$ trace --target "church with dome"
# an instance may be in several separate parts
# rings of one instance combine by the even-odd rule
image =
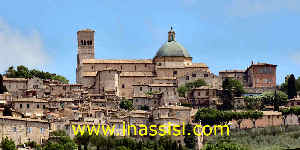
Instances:
[[[220,88],[221,80],[219,77],[211,73],[207,65],[203,63],[196,63],[192,62],[192,57],[187,50],[176,39],[175,32],[172,27],[168,33],[167,40],[160,48],[152,59],[133,59],[129,60],[119,59],[95,59],[94,35],[95,31],[88,29],[81,30],[77,32],[78,48],[76,74],[76,80],[78,84],[82,84],[92,94],[100,97],[105,98],[111,95],[126,99],[133,99],[133,101],[136,105],[140,106],[151,103],[161,105],[172,105],[178,103],[179,95],[177,91],[178,87],[186,83],[201,79],[205,80],[210,88]],[[148,99],[157,99],[159,97],[160,101],[151,101]]]

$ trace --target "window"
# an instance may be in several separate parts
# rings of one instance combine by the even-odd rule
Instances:
[[[204,77],[208,77],[208,74],[204,74]]]
[[[136,66],[134,66],[135,72],[136,70]]]
[[[126,85],[122,84],[122,88],[125,88],[125,86]]]
[[[140,91],[142,91],[142,87],[140,87]]]
[[[83,45],[83,40],[81,40],[81,45]]]
[[[145,64],[145,67],[147,67],[147,64]]]
[[[29,109],[30,108],[30,104],[27,104],[27,108]]]
[[[121,65],[121,69],[122,71],[122,67]]]
[[[192,74],[192,77],[196,77],[196,74]]]
[[[43,109],[46,109],[46,107],[47,106],[43,105]]]
[[[22,104],[21,103],[19,107],[22,108]]]
[[[39,104],[37,104],[37,109],[39,109]]]
[[[40,128],[40,133],[43,134],[44,132],[44,128]]]
[[[152,88],[150,88],[151,93],[152,92]]]
[[[209,91],[206,91],[206,96],[210,95],[209,94]]]
[[[173,75],[177,75],[177,71],[173,71]]]
[[[186,76],[186,80],[189,80],[189,76]]]
[[[86,45],[86,41],[84,39],[84,44],[82,45]]]
[[[198,92],[198,96],[201,96],[201,92]]]
[[[90,45],[93,45],[92,39],[90,42]]]
[[[17,132],[17,128],[15,127],[12,128],[13,132]]]
[[[27,127],[27,133],[31,133],[32,132],[32,128],[31,127]]]
[[[66,90],[66,86],[63,86],[63,90]]]
[[[33,85],[33,89],[38,89],[38,85]]]

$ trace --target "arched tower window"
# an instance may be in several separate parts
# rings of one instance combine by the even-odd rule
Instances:
[[[81,45],[83,45],[83,40],[81,40]]]
[[[84,40],[84,44],[82,45],[86,45],[86,40]]]

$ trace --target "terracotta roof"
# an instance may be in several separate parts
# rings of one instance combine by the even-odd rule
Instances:
[[[34,97],[29,97],[31,98],[19,98],[12,101],[15,102],[34,102],[47,103],[48,101],[42,99],[38,99]]]
[[[155,80],[176,80],[176,77],[154,77],[156,78],[152,78]]]
[[[92,32],[90,31],[95,32],[94,30],[88,28],[86,29],[79,30],[76,32],[82,32],[83,31],[88,32]]]
[[[194,63],[190,65],[180,66],[167,66],[169,67],[163,66],[156,66],[156,68],[163,69],[167,69],[171,68],[176,69],[191,68],[208,68],[208,66],[206,64],[202,63]]]
[[[204,63],[193,63],[190,65],[186,65],[186,67],[206,67],[204,68],[209,67]]]
[[[149,84],[149,86],[156,87],[173,87],[177,86],[173,84],[168,84],[165,83],[161,84]]]
[[[244,73],[246,71],[244,70],[221,70],[223,71],[219,71],[219,73]]]
[[[191,110],[193,109],[189,107],[179,106],[162,106],[158,108],[161,109],[170,109],[183,110]]]
[[[145,77],[150,77],[154,76],[152,72],[121,72],[120,76],[124,76],[122,77],[127,76],[133,76],[138,77],[136,76]]]
[[[20,118],[9,116],[0,116],[0,119],[7,119],[11,120],[26,121],[37,122],[48,123],[48,121],[37,119],[24,118]]]
[[[152,61],[152,59],[139,59],[125,60],[121,60],[105,59],[84,59],[83,62],[83,64],[103,64],[101,63],[108,64],[136,64],[140,63],[145,64],[145,63],[150,64],[154,63]]]

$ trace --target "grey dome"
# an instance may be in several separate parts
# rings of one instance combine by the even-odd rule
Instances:
[[[164,43],[160,48],[156,54],[155,58],[156,57],[158,57],[173,56],[190,57],[190,55],[186,49],[179,43],[175,41],[171,41]]]

